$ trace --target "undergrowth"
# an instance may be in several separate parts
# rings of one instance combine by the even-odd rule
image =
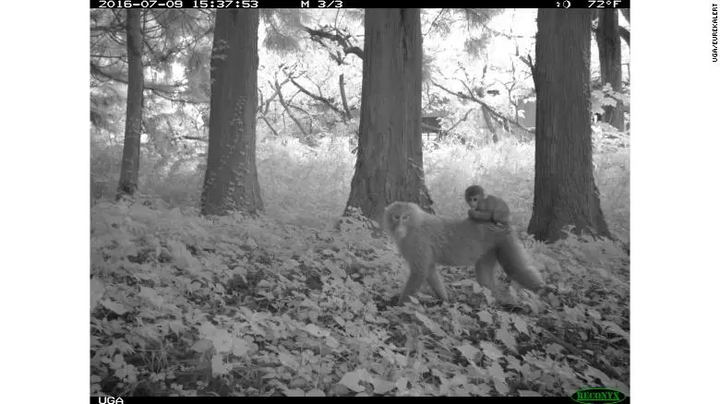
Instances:
[[[345,135],[320,139],[316,147],[311,148],[290,137],[264,137],[257,145],[257,161],[259,182],[266,215],[286,223],[320,228],[331,222],[343,212],[349,193],[356,157]],[[512,212],[513,222],[523,230],[529,222],[532,211],[534,180],[534,144],[507,139],[495,144],[469,148],[458,143],[448,142],[424,149],[424,163],[426,183],[435,204],[435,210],[450,215],[465,215],[466,209],[463,199],[463,190],[471,183],[481,184],[489,193],[501,196],[508,204]],[[187,159],[181,163],[176,159],[163,159],[144,149],[141,160],[139,188],[142,193],[160,198],[170,207],[198,206],[204,171],[204,158]],[[595,181],[601,193],[601,206],[611,231],[622,240],[629,241],[629,149],[597,140],[593,159],[595,166]],[[92,146],[93,193],[101,200],[111,199],[117,186],[123,145],[108,147],[95,142]]]
[[[92,192],[95,202],[91,214],[91,393],[118,396],[141,395],[328,395],[523,395],[568,396],[580,388],[603,386],[629,393],[629,280],[627,257],[615,244],[572,236],[550,246],[520,236],[552,290],[541,294],[511,290],[517,304],[509,307],[498,304],[474,279],[469,268],[440,268],[450,288],[451,304],[441,304],[423,293],[409,306],[399,307],[388,304],[403,286],[408,271],[392,242],[359,217],[337,220],[346,202],[356,157],[345,137],[326,137],[313,149],[289,138],[266,138],[258,143],[256,161],[266,214],[258,218],[235,216],[209,220],[196,215],[204,166],[201,158],[165,159],[145,150],[141,160],[140,189],[147,201],[110,203],[117,183],[121,146],[92,145]],[[494,145],[473,148],[451,143],[426,148],[424,162],[427,185],[438,213],[452,217],[465,216],[462,194],[467,184],[478,183],[507,201],[520,230],[529,222],[532,208],[534,145],[505,140]],[[595,180],[601,192],[602,208],[611,230],[621,239],[629,240],[629,148],[595,141]]]
[[[420,292],[418,301],[400,308],[389,304],[391,296],[399,292],[407,275],[405,264],[390,241],[358,217],[343,218],[336,226],[309,226],[284,222],[270,217],[251,218],[240,215],[209,220],[197,216],[194,209],[151,204],[98,202],[91,210],[91,394],[119,396],[146,395],[190,396],[260,395],[315,396],[382,395],[517,395],[568,396],[580,388],[604,386],[629,393],[629,281],[627,256],[613,243],[580,239],[572,235],[551,246],[523,240],[553,290],[539,296],[526,291],[512,292],[516,302],[512,307],[501,306],[471,277],[470,268],[440,268],[449,286],[452,303],[442,304]]]

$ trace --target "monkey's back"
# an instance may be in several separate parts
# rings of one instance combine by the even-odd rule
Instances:
[[[408,243],[414,243],[418,248],[430,250],[436,264],[450,266],[471,266],[490,249],[496,246],[494,241],[497,237],[489,237],[488,233],[493,231],[486,225],[477,223],[467,219],[461,220],[452,220],[440,218],[423,212],[419,225],[415,231],[421,232],[425,237],[408,237]]]

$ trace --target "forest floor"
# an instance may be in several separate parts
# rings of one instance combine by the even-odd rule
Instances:
[[[240,215],[209,220],[198,216],[194,209],[168,208],[162,203],[98,203],[91,210],[91,389],[93,395],[276,395],[299,396],[388,395],[515,395],[568,396],[580,389],[592,387],[614,388],[629,395],[629,258],[616,243],[571,237],[549,246],[522,236],[525,246],[555,291],[541,296],[513,289],[514,306],[499,305],[474,279],[469,268],[441,267],[452,301],[445,305],[420,292],[418,302],[401,307],[389,305],[391,297],[401,290],[407,275],[406,265],[391,241],[357,218],[344,218],[334,226],[321,227],[292,224],[268,217],[251,218]]]

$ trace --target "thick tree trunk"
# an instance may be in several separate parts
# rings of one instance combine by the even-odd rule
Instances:
[[[601,80],[603,85],[609,82],[615,92],[620,91],[622,87],[622,75],[621,44],[617,10],[611,9],[598,10],[599,17],[598,26],[596,37],[599,53]],[[611,124],[619,131],[624,131],[625,127],[623,109],[623,103],[619,101],[616,106],[606,106],[603,121]]]
[[[563,237],[562,228],[569,225],[575,226],[575,233],[587,231],[595,235],[611,237],[600,206],[599,194],[594,183],[592,157],[590,97],[590,44],[591,26],[590,11],[583,9],[556,10],[540,8],[538,14],[538,30],[536,46],[536,64],[534,78],[537,94],[536,160],[535,167],[535,190],[533,212],[528,231],[539,240],[553,242]]]
[[[256,129],[259,14],[257,10],[219,10],[217,14],[211,63],[211,94],[208,160],[201,201],[203,215],[224,215],[235,210],[252,213],[263,210],[256,164]]]
[[[117,199],[127,196],[133,196],[138,186],[142,118],[143,88],[144,81],[142,59],[142,49],[141,10],[137,9],[127,9],[126,34],[128,65],[128,82],[126,110],[125,135],[120,177],[117,192]]]
[[[412,201],[431,211],[432,202],[428,194],[424,181],[421,129],[421,78],[422,46],[420,9],[366,9],[361,110],[357,160],[347,207],[358,207],[366,217],[379,221],[386,205],[394,201]]]

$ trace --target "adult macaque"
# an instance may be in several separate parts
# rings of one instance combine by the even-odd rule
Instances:
[[[537,289],[543,285],[543,280],[538,270],[531,265],[526,252],[513,233],[511,228],[501,228],[468,220],[448,220],[426,213],[417,204],[404,202],[394,202],[384,211],[384,228],[393,238],[410,269],[410,276],[400,298],[402,304],[418,291],[426,279],[435,293],[442,300],[448,301],[448,296],[442,278],[437,272],[436,265],[457,266],[469,266],[474,265],[476,278],[480,285],[488,287],[496,297],[494,270],[498,263],[509,276],[523,287],[532,290]]]

